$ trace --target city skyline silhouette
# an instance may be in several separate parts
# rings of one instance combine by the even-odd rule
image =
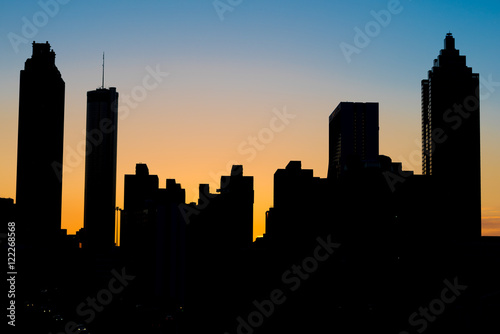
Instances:
[[[493,144],[496,140],[497,67],[487,55],[494,53],[495,39],[476,44],[481,33],[463,27],[457,12],[444,18],[438,15],[444,4],[413,4],[401,2],[402,11],[391,16],[390,23],[369,41],[357,40],[356,27],[364,32],[365,25],[378,22],[370,12],[384,13],[387,4],[340,9],[334,4],[301,8],[305,20],[293,21],[292,16],[301,6],[281,9],[287,15],[279,15],[278,5],[268,5],[262,20],[300,32],[289,38],[285,29],[268,29],[267,36],[263,34],[265,26],[249,29],[257,18],[254,5],[241,5],[226,13],[222,22],[212,4],[179,4],[171,8],[167,5],[143,5],[143,10],[131,15],[142,21],[149,17],[160,29],[147,30],[147,26],[126,26],[116,18],[103,18],[104,10],[92,18],[116,28],[96,31],[92,40],[80,36],[88,27],[73,11],[89,14],[83,5],[62,5],[54,20],[50,19],[46,26],[38,27],[38,35],[14,48],[8,39],[4,39],[6,53],[3,64],[6,81],[12,82],[18,78],[17,70],[31,54],[31,41],[50,41],[57,54],[58,67],[64,69],[64,79],[71,82],[67,85],[64,153],[66,169],[63,187],[62,224],[71,234],[82,228],[84,219],[85,131],[85,92],[101,86],[102,68],[102,51],[106,52],[106,76],[108,84],[117,86],[122,101],[117,168],[118,175],[133,174],[136,162],[144,162],[161,177],[174,177],[184,186],[189,203],[197,200],[199,183],[208,183],[215,189],[219,176],[230,174],[232,160],[245,166],[246,171],[257,178],[254,218],[256,222],[254,238],[263,234],[265,229],[265,213],[272,204],[272,174],[291,160],[300,160],[320,177],[327,176],[328,128],[324,122],[326,109],[330,111],[341,101],[375,101],[380,103],[380,153],[402,162],[405,169],[421,174],[420,95],[416,93],[417,77],[423,79],[443,41],[435,36],[451,30],[458,39],[457,46],[475,64],[475,71],[480,73],[483,99],[482,135],[483,163],[483,222],[486,235],[497,235],[498,182],[494,169],[497,153]],[[6,163],[1,171],[2,182],[1,197],[15,198],[18,86],[6,84],[2,94],[6,110],[3,132],[7,143],[3,147]],[[13,12],[2,27],[22,37],[22,15],[29,19],[43,9],[35,4]],[[424,12],[427,26],[436,28],[415,34],[416,21],[405,22],[410,17]],[[285,110],[296,117],[286,123],[276,122],[273,136],[267,131],[278,110],[282,115]],[[74,36],[81,41],[75,49],[74,40],[62,33],[69,19],[74,25]],[[348,64],[340,46],[343,42],[361,50],[351,55]],[[117,178],[117,206],[123,208],[123,178]],[[160,15],[186,17],[186,23],[175,20],[155,20]],[[177,26],[187,34],[163,34]],[[132,141],[139,136],[147,145],[141,148]],[[475,6],[472,12],[494,12],[494,5],[487,11]],[[147,54],[129,45],[139,45],[141,39]],[[126,18],[131,5],[119,6]],[[206,37],[197,34],[200,25],[206,28]],[[331,20],[329,16],[336,17],[345,12],[345,20]],[[185,137],[174,146],[167,143]],[[204,169],[193,166],[206,164]],[[480,22],[489,22],[489,16]],[[256,143],[248,139],[257,137]]]
[[[175,179],[166,179],[166,188],[161,188],[158,176],[150,173],[146,163],[137,163],[135,175],[125,175],[125,207],[115,209],[116,157],[118,125],[118,95],[115,88],[88,91],[85,224],[74,236],[60,228],[60,218],[36,219],[40,213],[26,208],[41,205],[40,212],[59,201],[62,176],[60,155],[45,155],[37,149],[41,171],[53,169],[55,184],[44,186],[48,191],[43,200],[1,201],[6,213],[2,222],[17,225],[19,270],[28,275],[17,280],[18,294],[23,300],[17,320],[20,328],[61,331],[100,332],[128,328],[163,333],[192,333],[207,329],[218,332],[252,333],[255,329],[265,333],[280,329],[318,332],[328,327],[333,317],[338,332],[363,331],[372,329],[396,332],[408,325],[419,332],[464,331],[492,326],[492,321],[483,315],[463,317],[459,309],[481,307],[493,312],[498,302],[494,296],[487,304],[471,300],[496,294],[498,286],[482,281],[489,270],[476,268],[477,262],[484,261],[489,269],[500,260],[500,241],[482,236],[477,223],[481,219],[479,178],[480,151],[479,140],[479,75],[473,73],[455,47],[455,40],[449,32],[428,79],[422,81],[422,176],[403,170],[401,163],[379,153],[379,103],[340,102],[329,117],[329,172],[327,178],[314,177],[313,170],[302,169],[301,161],[292,161],[274,173],[274,203],[266,213],[266,234],[253,241],[254,177],[244,174],[244,166],[233,164],[229,175],[222,175],[216,193],[212,193],[208,184],[200,184],[198,203],[187,203],[185,191]],[[61,76],[55,65],[55,54],[48,43],[33,43],[33,53],[21,75],[19,143],[28,143],[35,138],[25,128],[37,129],[41,121],[26,116],[37,110],[37,104],[28,104],[32,95],[39,95],[43,106],[62,105],[60,90]],[[86,299],[93,310],[83,324],[65,318],[83,317],[86,313],[79,304],[74,314],[66,309],[87,292],[97,289],[108,280],[109,290],[99,290],[97,299]],[[456,295],[453,299],[446,298],[444,292],[418,313],[410,312],[427,299],[440,281]],[[447,164],[451,159],[459,159],[467,146],[469,160],[464,171]],[[105,309],[112,301],[114,293],[121,292],[128,285],[127,278],[132,282],[120,305]],[[466,295],[447,316],[436,322],[437,317],[462,294]],[[490,247],[499,257],[489,260],[477,256]],[[20,145],[18,166],[29,164],[24,158],[27,145]],[[50,108],[45,122],[54,125],[53,117],[63,119],[63,109],[52,116]],[[310,307],[327,295],[335,304]],[[400,309],[391,317],[383,316],[395,303]],[[421,273],[406,277],[415,265],[422,266]],[[294,298],[274,316],[275,311],[296,291]],[[329,265],[323,265],[322,276],[314,275],[321,264],[331,258]],[[60,149],[63,140],[60,134],[51,146]],[[370,321],[354,325],[351,320],[358,317]],[[122,282],[124,287],[117,289],[112,286],[113,280]],[[113,238],[124,242],[120,247],[113,247]],[[272,291],[268,299],[260,300],[264,291]],[[115,323],[121,315],[126,315],[127,322]],[[463,115],[456,127],[449,123]],[[470,325],[472,319],[481,320],[481,325]],[[316,277],[313,285],[305,285],[311,277]],[[115,210],[121,224],[113,222]],[[313,248],[314,257],[304,257]],[[395,282],[393,278],[400,275],[405,279]],[[45,84],[54,78],[58,84]],[[19,173],[19,185],[25,176]],[[474,104],[466,103],[475,96]]]
[[[73,333],[109,333],[127,331],[147,333],[246,333],[304,332],[471,333],[497,332],[496,314],[500,311],[500,236],[496,236],[495,154],[492,132],[498,82],[477,55],[481,47],[460,30],[448,29],[425,41],[417,35],[406,38],[381,60],[378,55],[400,18],[420,8],[414,4],[392,0],[372,10],[336,43],[338,80],[326,69],[320,77],[323,54],[303,50],[262,69],[252,66],[247,48],[234,63],[214,62],[210,54],[178,50],[166,55],[169,61],[152,61],[141,69],[125,65],[141,47],[107,60],[112,73],[104,72],[104,52],[99,73],[99,86],[86,84],[86,63],[67,56],[67,46],[32,36],[31,53],[17,70],[16,189],[14,196],[0,194],[0,243],[7,254],[7,326],[12,332]],[[80,6],[49,0],[32,17],[24,17],[21,32],[9,31],[7,40],[19,58],[29,31],[35,35],[64,18],[63,12]],[[216,1],[210,7],[220,27],[246,23],[232,21],[242,9],[255,10],[254,3]],[[311,27],[319,27],[328,16],[314,8],[304,8],[303,13],[319,13]],[[319,60],[295,71],[283,71],[303,62],[304,55]],[[179,77],[182,62],[191,73]],[[136,7],[138,17],[152,6]],[[168,58],[175,53],[187,56],[180,61]],[[314,43],[299,33],[296,41]],[[79,196],[69,195],[69,189],[82,191]],[[194,51],[199,44],[186,42]],[[194,3],[179,8],[199,8]],[[157,56],[151,48],[150,61]],[[120,72],[112,67],[121,62]]]

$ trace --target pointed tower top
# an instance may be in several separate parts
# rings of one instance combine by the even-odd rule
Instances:
[[[446,35],[444,49],[447,50],[454,50],[455,48],[455,41],[454,37],[453,37],[451,32],[447,33]]]

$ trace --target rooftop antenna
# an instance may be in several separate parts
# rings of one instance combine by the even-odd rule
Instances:
[[[101,88],[104,89],[104,73],[105,57],[105,53],[103,52],[102,70],[102,84]]]

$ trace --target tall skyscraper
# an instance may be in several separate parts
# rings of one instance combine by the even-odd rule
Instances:
[[[332,113],[329,118],[329,161],[328,178],[335,178],[354,164],[358,163],[367,164],[377,162],[379,153],[379,107],[378,103],[345,102],[341,102]]]
[[[48,43],[33,43],[33,53],[31,58],[26,60],[24,69],[20,74],[18,142],[16,202],[18,214],[20,237],[27,237],[26,242],[30,243],[45,244],[51,243],[59,236],[61,227],[62,175],[63,151],[64,121],[65,84],[58,69],[55,64],[55,54]]]
[[[481,190],[480,161],[480,123],[479,74],[473,73],[471,68],[466,66],[466,57],[459,54],[459,50],[455,49],[455,40],[450,32],[444,39],[444,47],[434,61],[434,65],[428,73],[428,79],[422,80],[422,169],[424,175],[430,175],[440,184],[442,191],[443,205],[449,205],[449,233],[457,237],[476,237],[481,235],[481,206],[480,194]]]
[[[109,249],[114,245],[116,189],[117,141],[118,104],[118,94],[115,87],[107,89],[103,88],[87,92],[87,129],[85,179],[84,217],[85,239],[84,247],[100,251]]]

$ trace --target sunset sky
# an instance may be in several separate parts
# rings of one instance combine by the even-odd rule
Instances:
[[[265,213],[273,204],[273,173],[291,160],[301,160],[303,168],[313,169],[315,176],[325,177],[328,165],[328,116],[340,101],[380,102],[380,153],[403,163],[403,168],[421,174],[421,122],[420,81],[425,78],[443,44],[446,33],[452,32],[460,53],[467,56],[467,65],[481,76],[482,219],[483,235],[500,235],[500,61],[500,3],[496,1],[478,1],[386,0],[382,1],[258,0],[175,0],[153,1],[42,0],[0,3],[0,197],[15,198],[19,91],[19,72],[32,51],[31,43],[48,41],[56,54],[56,64],[66,84],[62,227],[73,233],[83,226],[84,185],[86,92],[101,86],[102,52],[106,54],[105,87],[116,87],[120,95],[118,141],[117,206],[123,207],[124,174],[134,174],[136,162],[147,163],[150,173],[158,175],[163,189],[167,178],[175,178],[186,191],[187,202],[197,202],[199,183],[209,183],[212,193],[219,187],[220,175],[229,175],[232,164],[243,164],[245,175],[255,176],[254,237],[263,234]],[[43,196],[43,190],[33,183],[33,190]]]

